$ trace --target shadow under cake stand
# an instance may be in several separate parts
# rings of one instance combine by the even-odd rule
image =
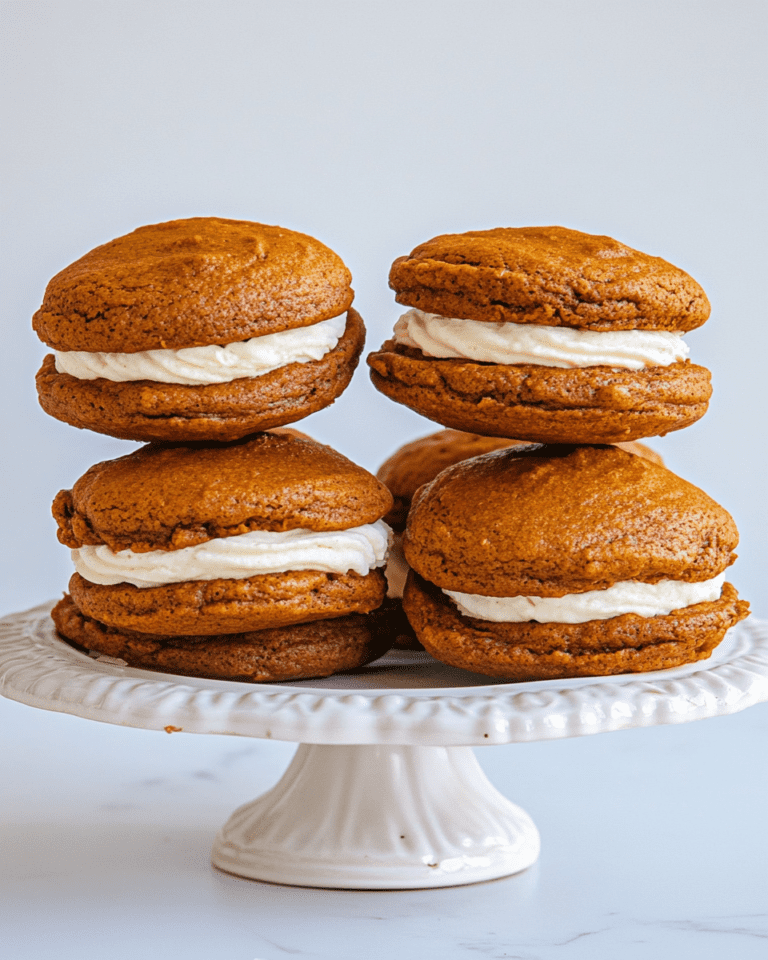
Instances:
[[[684,722],[734,713],[768,698],[768,621],[749,620],[732,629],[709,660],[655,673],[521,683],[494,683],[475,674],[442,665],[424,653],[394,652],[361,670],[321,680],[276,684],[253,684],[183,677],[130,668],[121,661],[75,651],[56,635],[49,614],[51,603],[0,620],[0,694],[28,705],[110,723],[173,732],[234,735],[299,742],[299,748],[280,782],[264,795],[236,810],[215,839],[211,861],[220,869],[243,877],[287,884],[355,889],[396,889],[450,886],[497,878],[523,870],[538,858],[539,834],[528,814],[502,796],[484,776],[471,747],[562,738],[637,727]]]

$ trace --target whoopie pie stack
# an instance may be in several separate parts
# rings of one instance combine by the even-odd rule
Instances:
[[[704,493],[666,469],[658,455],[636,440],[687,427],[705,414],[711,391],[709,371],[690,362],[682,334],[706,322],[710,307],[702,288],[682,270],[610,239],[561,228],[508,228],[436,237],[394,262],[389,281],[405,311],[392,338],[368,358],[374,384],[386,395],[449,428],[402,447],[381,466],[378,479],[331,449],[286,426],[335,401],[351,379],[364,343],[364,324],[353,308],[349,272],[335,253],[303,233],[243,221],[198,218],[148,226],[97,248],[53,278],[33,324],[52,350],[36,377],[40,402],[47,413],[73,425],[148,444],[123,458],[95,465],[53,502],[61,542],[71,547],[76,573],[52,615],[60,635],[75,646],[140,667],[220,678],[271,681],[323,676],[364,665],[392,645],[419,645],[446,663],[502,679],[523,680],[655,670],[706,658],[731,626],[748,615],[748,606],[724,578],[739,538],[731,516]],[[389,520],[398,538],[387,586],[382,572],[391,535]],[[410,629],[402,630],[399,595]]]
[[[511,681],[657,670],[708,657],[730,627],[748,615],[748,606],[723,579],[739,537],[731,516],[705,494],[666,469],[657,454],[629,442],[687,427],[705,414],[711,392],[709,371],[690,362],[681,334],[705,323],[711,309],[702,288],[682,270],[610,239],[557,227],[496,229],[435,237],[394,262],[389,278],[398,302],[411,308],[396,323],[393,338],[368,357],[373,383],[383,394],[452,429],[403,447],[378,472],[394,492],[394,524],[404,524],[402,562],[388,574],[393,594],[407,571],[402,605],[417,638],[433,656],[452,665]]]
[[[391,531],[381,519],[393,506],[384,484],[336,452],[284,426],[332,403],[349,383],[364,343],[364,323],[352,307],[351,274],[337,255],[313,238],[282,228],[241,221],[197,218],[143,227],[92,251],[51,279],[33,326],[54,353],[45,358],[36,383],[45,412],[73,425],[148,444],[130,455],[95,465],[53,502],[61,542],[71,547],[76,573],[52,615],[60,636],[87,651],[123,659],[132,666],[227,679],[269,681],[325,676],[370,662],[390,647],[383,571]]]

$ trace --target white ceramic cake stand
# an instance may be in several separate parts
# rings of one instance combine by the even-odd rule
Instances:
[[[515,684],[488,682],[487,678],[441,665],[424,653],[393,653],[364,669],[325,680],[265,685],[187,678],[128,668],[122,661],[79,653],[55,636],[47,604],[0,621],[0,693],[25,704],[125,726],[298,741],[300,746],[284,777],[273,789],[235,812],[216,837],[212,857],[215,866],[243,877],[299,885],[360,889],[437,887],[470,883],[515,873],[533,864],[539,853],[539,834],[529,815],[499,794],[482,773],[470,746],[553,739],[652,725],[684,722],[733,713],[768,698],[768,622],[747,621],[732,630],[708,661],[656,673]]]

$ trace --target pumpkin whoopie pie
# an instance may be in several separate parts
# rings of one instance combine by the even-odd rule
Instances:
[[[711,392],[709,370],[690,363],[681,334],[705,323],[711,309],[704,291],[688,274],[659,258],[636,251],[612,239],[557,227],[504,228],[438,236],[393,263],[389,278],[398,302],[411,308],[397,321],[393,338],[368,357],[373,385],[392,399],[445,426],[480,434],[551,443],[611,443],[662,434],[688,426],[705,414]]]
[[[46,413],[75,426],[126,439],[178,441],[227,440],[296,421],[332,403],[348,385],[364,345],[364,323],[353,308],[350,271],[333,251],[312,237],[280,227],[220,218],[193,218],[146,226],[94,249],[51,279],[32,324],[39,337],[56,352],[47,356],[36,378],[39,400]]]
[[[58,629],[69,640],[108,655],[119,656],[133,666],[150,666],[212,676],[269,680],[325,675],[363,664],[390,646],[379,619],[368,616],[381,607],[385,592],[384,566],[390,529],[380,518],[392,507],[387,488],[367,472],[328,447],[288,430],[259,434],[222,444],[150,444],[122,458],[94,465],[68,490],[59,492],[53,505],[60,541],[71,548],[76,570],[69,583],[70,594],[52,613]],[[319,623],[333,620],[333,629]]]
[[[725,570],[733,561],[739,534],[730,515],[703,492],[654,462],[613,446],[521,445],[465,461],[446,469],[415,495],[404,536],[404,551],[410,570],[402,604],[419,640],[432,655],[450,665],[509,680],[530,680],[659,670],[708,657],[730,627],[748,615],[748,605],[724,579]]]

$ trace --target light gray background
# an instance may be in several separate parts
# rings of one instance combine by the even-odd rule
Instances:
[[[702,487],[732,512],[743,536],[732,578],[757,613],[768,614],[763,581],[768,555],[765,502],[766,328],[765,307],[765,5],[759,2],[637,2],[552,0],[439,2],[80,2],[4,3],[3,193],[2,408],[4,412],[3,531],[0,613],[26,607],[63,591],[70,572],[68,552],[57,544],[48,503],[94,462],[130,451],[132,445],[75,429],[46,417],[36,405],[33,376],[45,351],[29,329],[49,277],[94,246],[146,223],[195,215],[215,215],[276,223],[313,234],[338,251],[350,266],[371,349],[385,338],[398,314],[386,277],[392,260],[437,233],[503,225],[558,224],[612,236],[688,269],[707,290],[714,308],[708,325],[688,336],[693,358],[713,370],[714,399],[702,423],[653,442],[673,469]],[[362,364],[350,389],[333,407],[303,422],[308,431],[373,470],[399,444],[436,427],[374,391]]]
[[[0,614],[59,595],[71,572],[67,551],[57,544],[48,503],[95,461],[128,452],[132,445],[72,429],[46,417],[37,407],[32,378],[45,351],[29,330],[49,277],[94,246],[146,223],[195,214],[250,218],[306,231],[329,243],[350,265],[372,348],[385,339],[398,312],[385,281],[391,260],[436,233],[494,226],[556,223],[613,236],[690,270],[714,303],[711,321],[688,337],[694,359],[713,369],[715,393],[709,414],[697,426],[653,442],[671,466],[731,509],[743,534],[733,580],[759,615],[766,616],[765,406],[765,158],[766,5],[747,1],[561,0],[439,2],[70,2],[0,3],[3,20],[2,189],[2,530]],[[518,877],[454,890],[406,894],[309,891],[239,881],[206,869],[212,835],[232,809],[275,781],[291,753],[288,745],[123,730],[0,701],[0,831],[3,941],[18,960],[154,956],[275,960],[289,956],[351,960],[394,957],[669,960],[763,957],[766,939],[765,704],[734,717],[683,726],[477,751],[493,782],[534,816],[544,838],[541,862]],[[308,430],[372,469],[401,442],[435,427],[373,391],[363,368],[338,404],[304,423]]]

